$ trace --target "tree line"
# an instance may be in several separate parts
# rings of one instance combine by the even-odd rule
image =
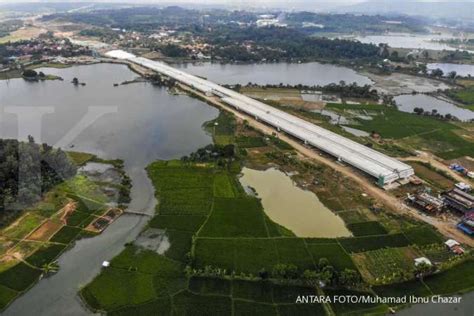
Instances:
[[[55,149],[46,143],[40,144],[35,143],[33,137],[30,136],[27,142],[22,142],[12,139],[0,139],[0,225],[4,225],[17,214],[19,210],[30,206],[41,198],[43,194],[47,192],[54,186],[76,174],[77,168],[69,159],[65,152],[60,149]]]
[[[379,100],[379,95],[376,89],[374,89],[369,85],[363,85],[359,86],[356,82],[349,84],[342,80],[337,84],[333,83],[324,86],[318,85],[309,85],[301,84],[293,85],[280,83],[278,84],[270,84],[260,85],[249,82],[245,87],[261,87],[264,89],[273,88],[277,88],[294,89],[302,91],[321,91],[327,93],[336,94],[341,97],[350,98],[362,98],[366,99]],[[239,84],[234,85],[223,85],[226,87],[231,88],[238,92],[240,92],[243,86]]]

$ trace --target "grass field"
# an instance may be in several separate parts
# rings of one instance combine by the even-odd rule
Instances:
[[[463,104],[467,108],[474,111],[474,87],[472,86],[468,86],[465,88],[452,90],[447,94],[455,100]]]

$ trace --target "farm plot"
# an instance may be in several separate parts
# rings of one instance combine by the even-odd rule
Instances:
[[[213,211],[205,225],[200,232],[198,236],[209,237],[268,237],[264,219],[264,215],[260,201],[254,198],[231,198],[216,198],[214,201]]]
[[[432,294],[428,287],[422,282],[418,280],[407,281],[407,282],[391,284],[390,285],[378,286],[373,287],[373,289],[377,295],[384,297],[401,297],[413,295],[413,296],[420,297],[428,296]]]
[[[0,309],[4,309],[8,304],[16,298],[19,294],[18,292],[11,289],[7,287],[3,286],[0,285]]]
[[[175,230],[189,232],[195,232],[201,227],[204,222],[206,218],[205,216],[187,215],[157,215],[149,222],[149,226],[154,228]]]
[[[107,315],[116,316],[142,315],[171,315],[171,300],[168,296],[163,298],[159,298],[143,304],[136,305],[132,305],[121,308],[108,312]]]
[[[344,221],[347,224],[352,224],[366,222],[368,221],[368,217],[363,213],[359,211],[355,210],[350,210],[352,211],[342,211],[337,213]]]
[[[410,243],[403,233],[395,234],[376,236],[371,236],[351,238],[344,238],[338,239],[343,248],[349,253],[356,253],[379,249],[394,247],[401,247],[408,246]]]
[[[439,172],[433,170],[427,166],[421,163],[415,162],[408,162],[413,168],[417,176],[421,178],[427,182],[440,190],[447,190],[453,187],[455,183],[454,181],[448,178]]]
[[[79,234],[82,230],[80,228],[68,226],[64,226],[50,239],[52,240],[50,241],[59,243],[68,244],[74,240]]]
[[[106,269],[80,292],[83,296],[93,308],[108,311],[115,310],[126,306],[143,304],[151,301],[159,297],[166,297],[184,288],[186,284],[182,272],[182,264],[166,258],[150,251],[146,251],[129,245],[120,255],[112,260],[110,267]]]
[[[412,228],[403,232],[404,234],[411,244],[414,244],[420,246],[444,242],[442,236],[432,228],[428,226],[422,226],[418,227]]]
[[[387,234],[387,232],[385,228],[377,221],[371,221],[367,222],[362,222],[349,224],[347,225],[348,229],[352,232],[354,236],[358,237],[362,236],[379,235]]]
[[[270,304],[260,303],[244,301],[237,300],[233,300],[234,315],[238,316],[255,315],[263,315],[261,316],[270,315],[277,315],[276,305]]]
[[[391,280],[397,277],[400,273],[404,273],[406,275],[411,275],[414,270],[414,259],[422,255],[417,251],[410,247],[405,247],[403,248],[391,248],[375,250],[353,255],[353,258],[356,263],[357,267],[367,282],[373,284],[385,280]]]
[[[356,270],[355,266],[351,258],[339,244],[308,244],[307,247],[309,251],[312,256],[315,263],[317,264],[321,258],[325,258],[328,260],[330,265],[331,265],[337,270],[341,271],[345,269],[351,269]]]
[[[363,292],[348,290],[325,290],[324,293],[332,298],[331,306],[336,315],[362,315],[375,314],[373,315],[382,314],[380,315],[388,313],[388,307],[385,305],[373,303],[353,302],[348,301],[344,302],[339,302],[336,297],[344,296],[348,295],[353,297],[368,296],[372,296],[374,295],[368,292]]]
[[[38,268],[42,268],[44,265],[49,263],[56,259],[64,250],[66,247],[65,245],[54,244],[50,245],[44,245],[32,255],[25,260],[30,264]]]
[[[178,315],[194,315],[198,316],[219,315],[232,315],[232,302],[231,297],[206,295],[207,296],[194,294],[188,291],[185,291],[178,294],[173,297],[173,314]]]
[[[21,239],[29,234],[45,220],[44,217],[36,213],[30,213],[26,214],[20,218],[15,222],[7,228],[3,230],[2,235],[14,239]]]
[[[22,262],[20,262],[11,268],[7,270],[0,273],[0,285],[7,287],[16,291],[21,292],[29,288],[33,283],[37,281],[43,271],[34,268]]]
[[[433,263],[438,265],[448,261],[452,258],[456,256],[453,252],[448,249],[444,244],[433,244],[428,246],[420,247],[419,249],[424,255],[426,257]]]
[[[474,260],[468,260],[446,271],[429,276],[424,279],[425,284],[429,287],[431,291],[435,294],[445,295],[459,293],[474,289],[474,274],[471,272],[474,271]]]
[[[458,135],[463,132],[468,133],[466,130],[462,130],[459,126],[449,122],[430,117],[422,116],[411,113],[402,112],[395,108],[391,108],[384,105],[368,104],[353,105],[351,104],[327,104],[328,107],[336,111],[342,112],[347,110],[372,113],[372,120],[365,120],[354,116],[354,119],[358,124],[351,125],[351,127],[363,130],[369,132],[375,131],[380,134],[383,138],[390,138],[400,140],[400,143],[414,146],[418,148],[425,148],[435,153],[446,160],[468,155],[474,151],[474,142]],[[405,128],[400,128],[401,124]]]
[[[189,287],[188,285],[190,291],[196,294],[206,294],[227,295],[231,294],[231,280],[225,280],[217,278],[203,277],[191,277],[189,281]]]
[[[216,197],[231,198],[235,197],[239,195],[239,191],[236,187],[235,183],[230,177],[227,173],[221,172],[222,173],[217,173],[214,178],[214,196]]]
[[[35,230],[30,234],[28,235],[26,239],[28,240],[39,241],[48,241],[58,230],[62,228],[63,224],[63,223],[59,222],[61,221],[48,219]]]

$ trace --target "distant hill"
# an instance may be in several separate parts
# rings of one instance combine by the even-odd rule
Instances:
[[[381,14],[385,15],[392,14],[401,14],[422,16],[424,17],[436,19],[453,19],[474,20],[474,1],[439,1],[441,2],[431,1],[401,0],[370,0],[365,2],[346,6],[335,9],[336,12],[345,12],[369,14]]]

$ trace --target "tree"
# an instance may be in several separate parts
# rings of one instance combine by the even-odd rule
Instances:
[[[361,282],[360,281],[360,276],[358,272],[352,269],[348,269],[346,268],[345,270],[341,272],[339,278],[339,282],[341,285],[352,286],[356,285]]]
[[[303,279],[307,282],[308,285],[313,286],[317,286],[321,278],[319,273],[317,271],[313,270],[305,270],[302,275]]]
[[[76,174],[76,167],[69,159],[65,152],[59,149],[54,149],[50,146],[45,144],[41,145],[35,143],[33,137],[29,136],[27,142],[20,142],[16,140],[6,140],[0,139],[0,180],[0,218],[0,222],[14,217],[18,206],[24,208],[30,206],[41,198],[42,194],[50,190],[52,187]]]
[[[437,68],[431,71],[431,75],[434,77],[437,77],[438,78],[443,76],[444,74],[444,72],[439,68]]]
[[[272,273],[273,277],[283,279],[294,279],[298,277],[298,268],[293,264],[276,264],[273,269]]]
[[[448,73],[447,76],[453,83],[456,81],[457,76],[457,72],[456,71],[452,71]]]
[[[59,266],[57,262],[50,262],[52,263],[47,263],[42,266],[42,269],[43,271],[46,275],[56,273],[59,271]]]
[[[326,258],[320,258],[318,264],[318,268],[321,270],[325,268],[325,267],[329,265],[329,260]]]
[[[418,115],[422,115],[424,113],[424,109],[423,108],[415,107],[413,110],[413,112],[417,114]]]
[[[36,79],[38,75],[38,73],[34,70],[31,69],[27,69],[23,71],[22,75],[24,78],[31,79]]]
[[[434,269],[432,265],[426,262],[422,262],[418,264],[417,264],[415,268],[415,276],[419,278],[422,282],[424,277],[425,276],[431,273],[433,270]]]
[[[263,268],[259,271],[259,277],[264,280],[268,278],[269,274],[266,270],[267,269]]]

